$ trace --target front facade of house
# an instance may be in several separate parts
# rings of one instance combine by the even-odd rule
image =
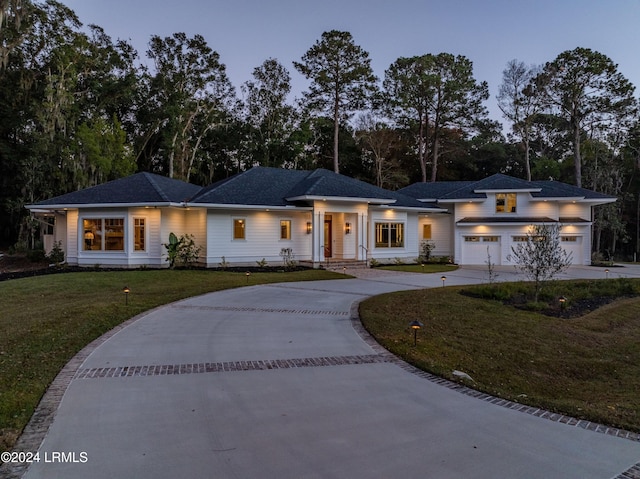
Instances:
[[[421,241],[428,240],[435,244],[433,255],[449,257],[458,264],[484,264],[490,254],[493,264],[507,264],[511,247],[524,238],[532,224],[561,223],[562,245],[573,253],[573,264],[590,264],[592,206],[616,200],[611,197],[556,182],[528,182],[502,175],[495,175],[479,182],[448,182],[415,184],[395,193],[325,170],[304,171],[257,167],[205,188],[147,173],[142,173],[28,206],[32,213],[54,227],[47,231],[45,245],[48,250],[58,241],[69,264],[82,266],[135,267],[167,267],[165,244],[172,232],[178,236],[190,233],[200,248],[199,261],[209,267],[217,267],[221,264],[252,266],[263,260],[273,265],[282,263],[282,250],[290,250],[296,261],[316,267],[339,261],[414,262],[419,255]]]

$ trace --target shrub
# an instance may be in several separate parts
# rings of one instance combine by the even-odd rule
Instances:
[[[65,258],[64,252],[62,248],[62,241],[57,241],[59,242],[54,242],[53,247],[47,258],[50,262],[59,265],[64,262],[64,256]]]

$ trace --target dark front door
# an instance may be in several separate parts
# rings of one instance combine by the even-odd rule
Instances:
[[[332,220],[325,218],[324,225],[324,258],[332,258]]]

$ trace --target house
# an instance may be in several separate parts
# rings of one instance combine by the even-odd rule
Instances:
[[[510,264],[508,257],[516,243],[528,240],[526,236],[532,225],[553,224],[560,226],[561,242],[563,248],[572,255],[572,264],[591,264],[591,230],[594,206],[617,201],[615,197],[610,196],[556,181],[527,181],[500,174],[496,174],[478,181],[422,183],[413,184],[398,191],[428,204],[435,203],[448,211],[448,215],[424,215],[420,220],[421,239],[431,239],[435,244],[434,254],[452,255],[459,264],[486,264],[489,254],[493,264]]]
[[[191,234],[201,248],[199,260],[208,267],[217,267],[223,262],[233,265],[254,265],[263,259],[272,264],[282,262],[281,251],[290,248],[297,261],[317,267],[332,262],[365,262],[374,259],[380,262],[393,262],[398,258],[411,263],[419,256],[421,240],[431,240],[435,246],[434,255],[448,256],[460,264],[482,264],[490,253],[495,264],[506,264],[510,246],[523,239],[530,225],[542,223],[562,223],[563,246],[573,252],[574,264],[588,264],[590,260],[592,206],[616,200],[612,197],[553,181],[529,182],[499,174],[476,182],[444,182],[415,184],[394,193],[361,181],[321,169],[309,171],[256,167],[203,188],[150,173],[140,173],[80,191],[70,193],[26,206],[50,226],[44,236],[46,249],[50,250],[54,242],[61,242],[68,264],[84,266],[100,265],[114,267],[167,266],[165,247],[170,234]]]

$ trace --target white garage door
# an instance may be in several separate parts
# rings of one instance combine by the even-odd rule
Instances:
[[[571,259],[573,265],[580,265],[584,263],[583,258],[583,237],[574,235],[561,235],[561,244],[567,253],[573,254]]]
[[[488,260],[488,255],[490,255],[492,264],[497,265],[501,265],[501,236],[496,236],[464,235],[462,243],[462,259],[461,264],[475,265],[482,264],[486,264]]]

